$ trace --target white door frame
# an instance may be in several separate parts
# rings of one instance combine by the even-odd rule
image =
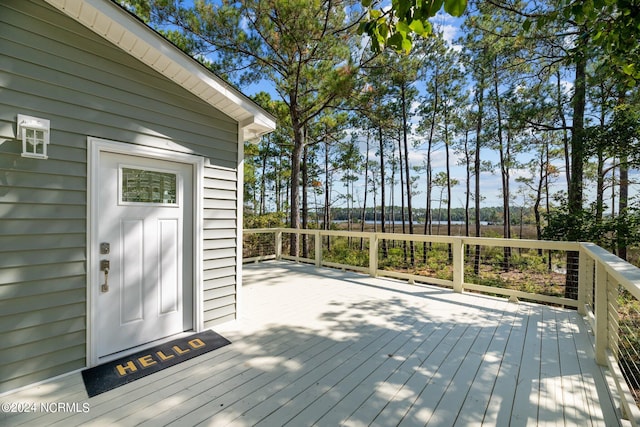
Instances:
[[[97,339],[99,335],[93,318],[98,315],[97,304],[99,293],[100,279],[99,274],[98,205],[96,198],[98,193],[100,152],[106,152],[130,155],[193,165],[193,282],[193,327],[196,332],[203,330],[203,285],[202,281],[203,261],[202,240],[203,218],[202,214],[204,173],[205,158],[189,154],[92,137],[88,137],[87,142],[88,151],[87,218],[87,286],[86,366],[90,367],[98,364]]]

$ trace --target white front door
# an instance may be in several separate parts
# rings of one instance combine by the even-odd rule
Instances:
[[[99,155],[97,227],[99,245],[100,283],[94,320],[97,324],[97,357],[103,357],[193,328],[193,283],[193,165],[101,151]]]

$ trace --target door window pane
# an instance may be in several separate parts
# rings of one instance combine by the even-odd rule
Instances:
[[[177,174],[163,172],[137,169],[122,167],[122,202],[169,204],[173,205],[177,204],[176,186],[177,178]]]

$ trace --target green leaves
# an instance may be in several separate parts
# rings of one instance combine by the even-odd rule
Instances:
[[[627,64],[629,63],[622,65],[622,71],[626,74],[630,76],[634,76],[635,70],[635,64]]]
[[[455,17],[461,16],[466,9],[467,0],[392,0],[391,10],[385,13],[377,9],[371,9],[372,0],[361,0],[361,4],[369,10],[368,21],[361,23],[358,30],[359,34],[367,34],[371,39],[371,47],[373,51],[379,52],[387,46],[399,52],[409,53],[412,48],[412,35],[414,34],[420,37],[428,37],[432,32],[432,27],[429,19],[435,16],[443,6],[445,12]]]
[[[423,23],[423,22],[419,20],[413,20],[409,26],[410,30],[422,37],[424,37],[428,36],[431,32],[431,25],[428,20]]]
[[[467,0],[445,0],[444,5],[444,10],[449,14],[455,17],[461,17],[464,12],[466,8],[467,4]]]

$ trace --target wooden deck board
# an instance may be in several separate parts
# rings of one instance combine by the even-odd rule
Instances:
[[[593,421],[602,417],[598,414],[590,413],[591,405],[587,399],[587,395],[584,388],[589,385],[585,382],[586,377],[582,371],[579,358],[574,339],[574,334],[579,333],[579,329],[577,325],[573,323],[567,313],[559,313],[559,337],[561,368],[561,375],[565,400],[565,420],[567,425],[574,426],[591,426]],[[594,409],[599,412],[599,407]]]
[[[381,426],[396,425],[403,420],[423,391],[436,374],[439,368],[445,361],[451,352],[455,347],[456,342],[461,338],[468,328],[466,325],[456,325],[450,331],[445,338],[423,361],[414,371],[408,380],[404,384],[400,392],[390,401],[386,405],[373,421],[371,424]]]
[[[198,379],[186,378],[184,386],[178,390],[184,390],[172,396],[181,400],[180,407],[187,411],[196,410],[206,402],[218,400],[230,390],[235,390],[250,387],[254,383],[263,379],[264,373],[254,369],[252,365],[257,360],[251,357],[244,357],[234,352],[228,362],[211,369]],[[183,411],[175,411],[171,405],[163,411],[158,411],[157,406],[163,402],[151,394],[142,408],[131,407],[130,414],[123,414],[123,419],[135,420],[143,425],[150,425],[165,424],[184,415]],[[292,350],[280,354],[274,349],[272,355],[268,358],[257,359],[264,363],[274,367],[278,361],[300,354]],[[305,348],[316,348],[319,343],[318,340],[310,340],[304,343]],[[210,412],[212,416],[217,411],[224,410],[224,402]],[[278,375],[278,370],[276,366],[271,375]],[[217,378],[213,383],[209,378]]]
[[[527,321],[532,307],[524,304],[517,313],[507,339],[507,343],[503,354],[495,354],[499,359],[499,367],[493,390],[491,391],[486,411],[483,418],[483,425],[507,425],[510,423],[513,406],[513,399],[516,393],[518,382],[518,376],[521,365],[525,339]]]
[[[375,389],[366,394],[364,402],[354,410],[344,422],[345,425],[370,425],[374,420],[385,408],[389,403],[395,400],[402,400],[411,397],[411,392],[404,386],[413,375],[415,371],[419,369],[423,362],[429,358],[432,352],[439,348],[442,342],[450,333],[450,329],[441,324],[434,324],[430,334],[417,338],[416,343],[418,346],[414,352],[402,362],[402,364],[393,372],[389,376],[384,382],[376,384]]]
[[[561,386],[562,388],[558,339],[556,310],[546,307],[543,311],[543,317],[541,323],[542,338],[541,347],[541,361],[539,387],[538,391],[539,395],[538,404],[538,424],[541,426],[564,426],[564,415],[561,419],[557,414],[564,413],[564,407],[562,399]]]
[[[617,418],[615,406],[606,384],[607,380],[591,355],[587,352],[582,351],[581,349],[593,347],[592,336],[589,332],[587,325],[581,321],[578,314],[574,312],[567,312],[568,321],[577,325],[577,333],[573,335],[575,345],[578,350],[578,359],[581,366],[582,377],[582,381],[586,383],[587,398],[590,408],[590,414],[595,426],[608,425],[609,420]]]
[[[534,307],[528,317],[526,327],[519,372],[517,378],[517,385],[511,415],[511,424],[517,426],[524,426],[535,422],[537,417],[538,401],[538,391],[541,357],[540,353],[541,345],[541,331],[539,325],[542,319],[542,307]]]
[[[406,365],[411,359],[417,360],[416,355],[427,340],[431,338],[437,330],[433,328],[433,324],[426,322],[421,322],[406,338],[399,349],[380,356],[381,362],[368,374],[365,370],[366,377],[352,387],[335,390],[341,396],[330,409],[326,411],[321,418],[317,420],[317,425],[341,425],[358,409],[362,408],[367,401],[374,401],[373,393],[377,392],[380,385],[393,381],[392,377],[402,369],[407,369]]]
[[[339,425],[354,426],[377,425],[493,426],[498,425],[617,425],[617,412],[605,387],[606,380],[593,359],[592,343],[582,319],[573,311],[471,294],[456,294],[447,289],[419,285],[291,263],[273,262],[246,266],[244,296],[246,316],[240,321],[215,329],[234,343],[88,400],[78,372],[1,398],[5,402],[89,402],[89,413],[23,414],[0,414],[1,425],[111,425],[120,426],[209,425],[222,426]]]
[[[478,374],[483,363],[484,357],[491,346],[492,340],[501,323],[492,326],[482,327],[474,342],[467,353],[464,358],[465,363],[461,363],[460,367],[445,391],[430,419],[428,420],[427,425],[438,426],[446,425],[453,426],[462,412],[462,408],[470,393],[473,384]],[[475,414],[484,413],[484,408],[481,408]],[[465,411],[470,412],[471,408],[467,407]],[[489,386],[493,385],[490,381]]]
[[[481,357],[481,361],[480,366],[477,372],[461,406],[454,426],[481,426],[489,404],[490,398],[494,389],[500,368],[500,363],[506,347],[510,333],[516,318],[515,314],[520,306],[514,304],[510,304],[504,314],[499,324],[494,333],[486,352]]]

